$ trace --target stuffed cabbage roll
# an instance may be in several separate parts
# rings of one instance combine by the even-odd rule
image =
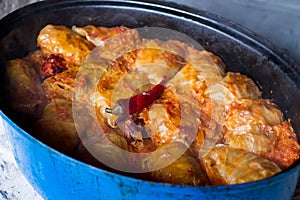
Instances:
[[[80,65],[84,61],[91,51],[95,46],[91,43],[76,33],[65,26],[46,25],[40,32],[37,39],[37,43],[46,58],[52,55],[61,55],[65,59],[67,64],[67,68]]]
[[[148,157],[144,160],[144,167],[147,168],[154,169],[157,167],[158,169],[148,172],[149,179],[153,181],[167,183],[185,185],[209,185],[210,182],[204,170],[200,166],[194,157],[192,157],[184,142],[177,140],[171,141],[173,142],[163,144],[157,148],[156,152],[160,151],[159,153],[152,155]],[[166,162],[170,162],[171,160],[172,162],[166,166],[161,168],[157,166],[160,166],[166,165]],[[177,159],[178,155],[182,155]]]
[[[158,84],[162,79],[165,76],[167,80],[171,79],[186,63],[185,56],[186,58],[186,51],[183,47],[173,43],[169,41],[165,42],[159,40],[147,39],[143,39],[140,49],[137,52],[137,56],[135,64],[138,72],[143,73],[144,79],[148,81],[153,84]]]
[[[159,146],[161,144],[170,142],[170,141],[179,137],[184,137],[188,141],[192,141],[197,134],[202,134],[201,128],[201,124],[196,112],[198,108],[195,108],[191,105],[183,101],[183,97],[181,97],[175,94],[169,89],[165,89],[165,90],[161,96],[161,98],[156,101],[145,111],[140,116],[144,116],[145,125],[146,129],[153,143]]]
[[[57,150],[63,153],[68,154],[72,153],[76,148],[80,140],[76,130],[72,114],[72,103],[68,101],[61,99],[52,99],[50,103],[46,105],[42,117],[37,122],[34,131],[34,135],[43,142]]]
[[[104,135],[95,136],[88,138],[93,141],[87,142],[89,141],[84,141],[84,146],[80,147],[76,153],[77,158],[90,164],[98,166],[101,165],[105,165],[113,168],[118,169],[130,164],[132,164],[128,162],[128,157],[124,154],[123,150],[128,151],[128,146],[127,142],[123,136],[117,133],[111,132]],[[88,151],[85,151],[87,147]]]
[[[218,145],[209,152],[201,161],[209,178],[213,185],[224,185],[244,183],[255,181],[267,178],[276,174],[282,170],[275,163],[267,159],[251,153],[225,146]]]
[[[212,101],[209,97],[205,92],[208,87],[216,83],[222,79],[225,73],[225,66],[221,59],[217,56],[205,50],[199,51],[190,47],[187,47],[188,53],[186,57],[187,63],[166,86],[171,88],[175,88],[176,95],[186,96],[185,100],[191,105],[198,110],[203,131],[209,130],[211,126],[213,126],[219,121],[223,121],[219,118],[222,116],[223,108]],[[197,101],[196,105],[193,103]]]
[[[166,167],[157,170],[152,172],[150,172],[150,179],[153,181],[158,182],[175,184],[184,185],[192,185],[196,186],[205,185],[209,185],[209,182],[205,174],[197,162],[196,159],[191,156],[187,155],[183,155],[172,163]]]
[[[270,126],[279,124],[283,122],[283,117],[282,112],[278,109],[276,105],[269,100],[265,99],[255,100],[246,99],[242,99],[231,104],[226,114],[225,126],[228,132],[232,132],[238,134],[245,134],[249,132],[256,132],[268,125]]]
[[[261,100],[255,100],[245,99],[232,103],[229,107],[225,122],[225,126],[224,143],[231,147],[245,150],[268,158],[272,160],[282,167],[287,167],[293,163],[298,158],[300,153],[296,135],[293,130],[290,123],[286,122],[283,122],[283,115],[279,109],[269,100],[259,99]]]
[[[198,51],[187,46],[183,46],[187,52],[185,56],[187,64],[180,68],[174,77],[170,79],[166,85],[167,88],[162,95],[149,109],[148,116],[147,115],[148,122],[146,123],[149,134],[154,143],[158,145],[169,141],[180,135],[184,135],[187,136],[187,140],[194,139],[193,148],[196,154],[197,154],[204,142],[206,136],[212,139],[215,135],[209,137],[209,130],[214,123],[216,116],[212,116],[212,114],[206,113],[207,110],[211,111],[213,108],[213,104],[209,103],[207,97],[203,94],[208,85],[213,84],[216,80],[221,79],[224,73],[224,65],[220,59],[209,52],[205,51]],[[221,114],[222,111],[215,109],[216,113]],[[172,41],[175,44],[180,45],[182,44]],[[211,79],[215,76],[215,80]]]
[[[246,76],[239,73],[227,72],[226,76],[220,81],[217,83],[208,87],[205,93],[210,98],[215,101],[217,101],[223,105],[226,106],[233,102],[237,100],[244,99],[252,99],[256,100],[260,98],[261,98],[261,92],[254,82],[253,81],[253,80]]]
[[[8,81],[8,87],[10,96],[11,104],[12,109],[18,112],[34,118],[38,118],[42,111],[47,101],[40,79],[33,66],[28,62],[24,60],[20,59],[15,59],[8,62],[7,66],[6,77]]]
[[[300,151],[300,146],[298,142],[296,134],[293,129],[291,124],[290,123],[286,121],[282,123],[274,126],[272,126],[272,130],[276,133],[276,138],[273,144],[274,144],[270,152],[261,155],[272,160],[277,163],[280,167],[285,168],[286,168],[292,165],[295,161],[299,159]]]
[[[175,40],[168,41],[180,47],[185,50],[185,61],[191,65],[187,65],[187,67],[192,67],[193,69],[189,74],[188,69],[190,68],[188,68],[181,73],[186,75],[183,77],[190,77],[192,78],[187,78],[187,80],[192,80],[193,78],[193,82],[197,81],[198,83],[202,82],[201,81],[206,83],[206,86],[209,86],[221,80],[223,77],[225,73],[225,65],[220,57],[219,57],[211,52],[207,51],[203,49],[197,49],[179,41]],[[198,84],[198,87],[202,84]],[[197,73],[194,72],[197,71]]]
[[[200,51],[195,50],[190,47],[187,47],[189,51],[186,57],[187,63],[178,73],[172,82],[177,82],[181,81],[180,85],[181,84],[189,84],[194,91],[195,96],[198,98],[201,103],[203,103],[205,98],[205,94],[204,93],[207,87],[216,83],[222,79],[224,75],[224,71],[225,69],[224,64],[220,58],[210,52],[204,50]],[[183,94],[188,91],[179,91]],[[175,80],[178,79],[178,81]]]

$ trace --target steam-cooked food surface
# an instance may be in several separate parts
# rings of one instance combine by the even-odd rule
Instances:
[[[114,166],[128,166],[133,169],[140,165],[144,169],[151,169],[146,174],[126,174],[139,178],[166,183],[186,185],[224,185],[250,182],[270,177],[289,167],[299,158],[300,148],[296,135],[289,120],[284,119],[282,112],[271,100],[262,98],[262,93],[253,80],[239,73],[226,72],[225,65],[219,57],[208,51],[196,49],[180,41],[174,40],[165,41],[140,37],[138,30],[125,27],[98,27],[91,25],[83,27],[73,26],[71,29],[65,26],[46,25],[40,32],[37,39],[38,50],[21,59],[17,58],[8,62],[6,75],[9,85],[11,108],[16,112],[35,120],[33,135],[50,146],[77,159],[95,166],[115,171],[105,164],[110,163]],[[169,160],[174,155],[177,159],[158,169],[154,167]],[[140,162],[137,155],[145,153],[153,155]],[[80,116],[80,123],[75,123],[74,115]]]
[[[154,171],[149,173],[150,174],[149,176],[151,180],[156,181],[174,184],[189,185],[208,185],[209,181],[197,162],[196,159],[191,156],[187,155],[182,155],[182,156],[169,165],[163,168]]]
[[[8,85],[10,93],[10,97],[11,105],[12,109],[22,114],[28,115],[36,119],[42,112],[47,100],[41,82],[40,78],[31,63],[25,60],[19,59],[15,59],[8,62],[7,67],[6,76],[8,81]]]
[[[220,81],[217,83],[210,86],[206,91],[206,95],[208,95],[212,100],[217,101],[226,106],[235,101],[242,99],[253,99],[255,100],[261,98],[261,92],[259,89],[251,79],[246,76],[239,73],[228,72],[224,78]]]
[[[269,177],[281,171],[281,169],[273,162],[267,159],[251,153],[236,149],[226,146],[216,146],[203,158],[202,163],[210,179],[214,185],[223,185],[244,183],[262,179]]]
[[[224,140],[223,142],[228,146],[254,153],[270,159],[276,162],[280,167],[288,167],[295,161],[299,155],[299,145],[297,142],[295,133],[292,131],[291,126],[288,122],[284,122],[281,111],[269,100],[262,99],[258,100],[243,99],[243,100],[236,101],[229,106],[226,116],[224,128],[225,129]]]
[[[188,150],[186,150],[187,144],[180,140],[179,138],[168,143],[164,143],[157,148],[156,154],[150,156],[145,159],[143,164],[145,168],[150,168],[156,165],[166,165],[166,163],[170,159],[175,155],[179,158],[170,164],[161,168],[151,171],[148,173],[150,180],[152,180],[166,183],[188,185],[211,185],[207,175],[204,170],[200,166],[197,161],[197,159],[193,157],[191,152]]]
[[[46,106],[43,112],[42,116],[37,122],[34,130],[34,134],[37,138],[46,143],[50,146],[66,154],[70,154],[76,147],[79,143],[79,137],[77,133],[72,115],[72,103],[63,99],[52,99]]]
[[[86,40],[65,26],[60,26],[48,25],[42,29],[39,34],[37,39],[37,43],[43,53],[47,58],[52,55],[61,55],[62,59],[66,60],[67,67],[71,67],[73,66],[80,65],[86,58],[94,47],[92,43]]]

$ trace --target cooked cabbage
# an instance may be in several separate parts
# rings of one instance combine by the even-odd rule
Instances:
[[[281,170],[275,163],[267,159],[251,153],[225,146],[221,146],[219,145],[214,148],[203,158],[201,162],[205,169],[211,182],[215,185],[221,185],[234,184],[245,183],[259,180],[267,178],[276,174],[280,172]]]
[[[37,122],[34,131],[34,135],[43,142],[56,149],[66,154],[70,154],[76,150],[76,148],[80,141],[74,122],[72,112],[72,102],[61,99],[52,99],[50,103],[46,105],[43,113],[41,118]]]
[[[207,88],[205,92],[206,95],[213,100],[218,102],[223,105],[226,106],[233,102],[237,100],[244,99],[253,99],[255,100],[261,98],[261,92],[254,82],[249,78],[246,76],[239,73],[227,72],[225,77],[220,81],[218,83],[214,84]]]
[[[47,57],[53,54],[62,54],[64,58],[65,58],[67,62],[69,67],[81,65],[86,58],[94,47],[94,45],[80,36],[76,33],[68,28],[64,26],[46,25],[40,32],[37,39],[37,43],[43,53]]]
[[[15,59],[8,62],[7,66],[6,77],[8,81],[8,86],[10,97],[10,102],[12,109],[18,112],[34,118],[38,118],[42,112],[45,105],[47,101],[40,79],[37,72],[35,70],[28,62],[21,59]]]

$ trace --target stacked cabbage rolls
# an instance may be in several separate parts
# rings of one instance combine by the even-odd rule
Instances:
[[[138,30],[125,27],[97,27],[92,25],[69,28],[65,26],[47,25],[40,32],[37,39],[38,50],[21,59],[17,58],[8,62],[6,75],[9,85],[11,108],[15,113],[24,115],[34,120],[32,135],[56,150],[92,165],[120,173],[124,173],[106,164],[111,163],[115,166],[128,166],[133,169],[139,166],[146,173],[127,175],[158,182],[185,185],[224,185],[244,183],[263,179],[274,175],[289,167],[299,158],[300,148],[296,135],[290,122],[284,119],[282,112],[271,100],[262,98],[262,93],[253,80],[239,73],[228,72],[221,58],[208,51],[196,49],[180,41],[174,40],[165,41],[140,37]],[[141,162],[136,155],[157,152],[156,156],[150,156]],[[173,160],[169,164],[157,169],[152,167],[164,162],[166,160]],[[101,155],[102,160],[97,159],[97,155]],[[124,151],[130,153],[125,156]]]

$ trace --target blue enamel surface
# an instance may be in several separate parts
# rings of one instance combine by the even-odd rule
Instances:
[[[295,189],[299,175],[299,166],[293,168],[285,172],[271,178],[261,181],[238,185],[229,186],[207,187],[190,187],[148,182],[122,176],[99,169],[93,167],[77,161],[62,154],[48,147],[35,139],[17,126],[0,111],[0,114],[4,120],[4,124],[5,130],[9,137],[16,161],[20,169],[28,180],[41,195],[46,199],[129,199],[199,199],[232,199],[270,199],[275,200],[290,199]]]

